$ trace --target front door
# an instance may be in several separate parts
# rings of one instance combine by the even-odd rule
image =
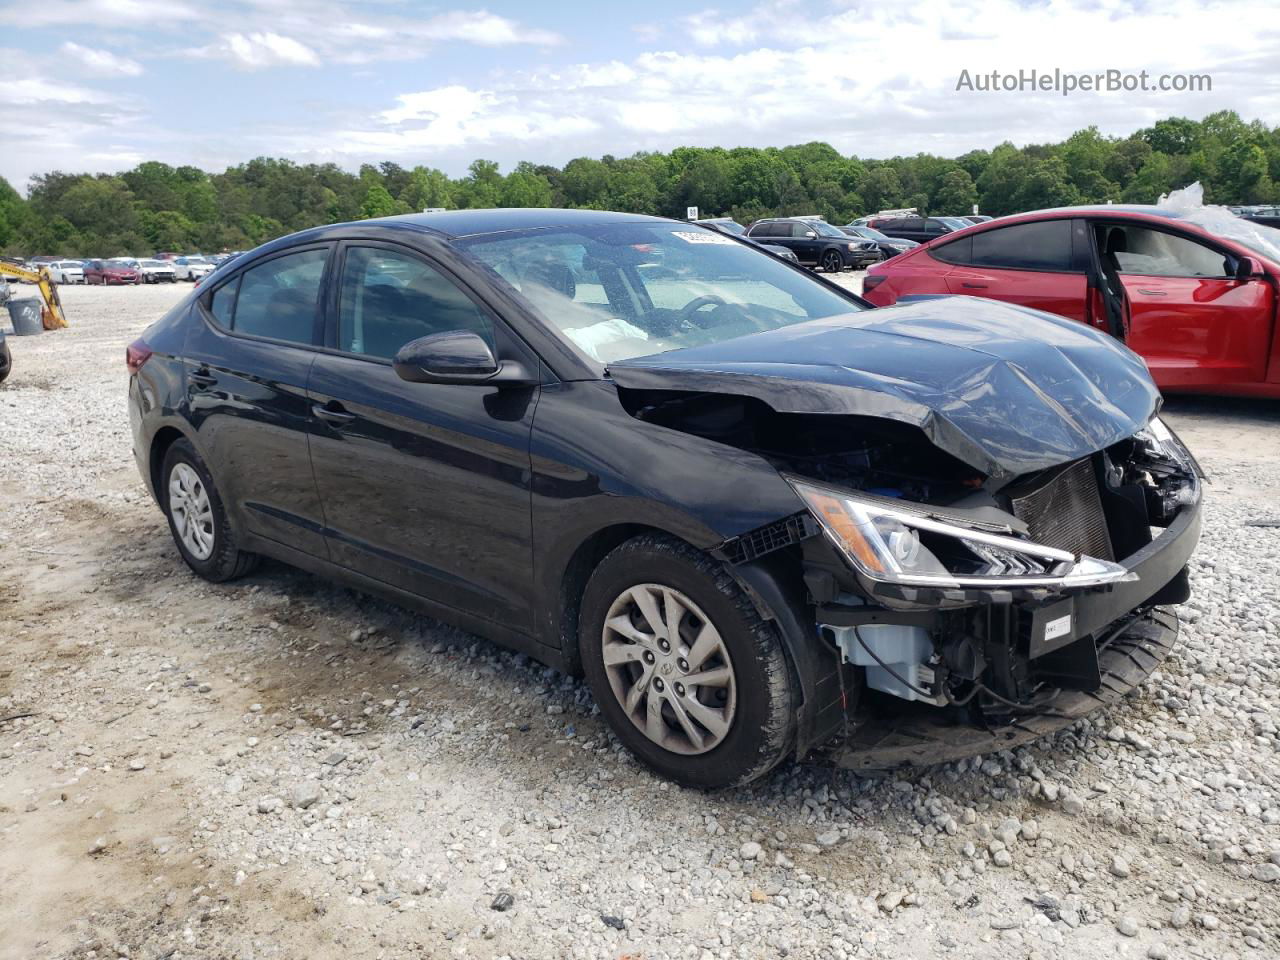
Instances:
[[[460,328],[486,337],[497,356],[523,360],[537,370],[536,359],[481,305],[465,292],[439,265],[397,245],[362,241],[344,244],[339,256],[337,310],[326,340],[335,349],[316,358],[308,388],[315,418],[311,442],[312,460],[325,514],[332,561],[365,575],[473,615],[532,629],[530,436],[538,388],[500,389],[488,386],[405,382],[395,372],[390,362],[401,346],[419,337]]]
[[[312,473],[307,441],[312,408],[305,389],[323,327],[318,304],[332,244],[322,244],[272,257],[235,274],[203,294],[193,307],[204,322],[191,324],[183,352],[190,420],[195,425],[204,455],[225,504],[248,531],[320,557],[326,556],[321,508]]]
[[[1144,358],[1157,384],[1164,388],[1205,388],[1263,381],[1276,305],[1270,284],[1261,278],[1243,279],[1235,277],[1237,258],[1189,236],[1125,223],[1099,223],[1095,228],[1101,258],[1118,274],[1127,304],[1125,343]]]

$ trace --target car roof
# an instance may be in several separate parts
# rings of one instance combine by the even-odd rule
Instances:
[[[462,237],[516,230],[625,222],[677,222],[654,216],[591,210],[550,208],[490,208],[470,210],[458,210],[397,216],[362,222],[404,226],[431,231],[447,237]]]

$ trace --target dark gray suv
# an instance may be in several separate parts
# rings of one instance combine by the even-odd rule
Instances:
[[[818,267],[827,272],[838,272],[847,268],[863,268],[881,259],[878,247],[873,241],[849,237],[836,227],[821,220],[802,218],[771,218],[757,221],[747,231],[748,238],[763,243],[774,244],[789,248],[803,265]]]

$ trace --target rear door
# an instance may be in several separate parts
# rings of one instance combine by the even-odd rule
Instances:
[[[1130,222],[1098,222],[1094,231],[1099,253],[1118,273],[1128,305],[1125,338],[1127,345],[1144,357],[1158,385],[1168,388],[1208,388],[1263,381],[1276,308],[1273,287],[1263,278],[1240,279],[1235,276],[1238,260],[1232,253],[1185,234],[1138,225]]]
[[[395,373],[391,360],[404,343],[430,334],[462,329],[482,335],[500,358],[517,359],[538,370],[537,358],[440,263],[396,244],[360,240],[344,243],[339,254],[337,304],[326,333],[327,350],[314,361],[308,398],[316,416],[311,448],[316,481],[323,502],[331,560],[375,579],[472,615],[532,630],[532,557],[530,436],[538,389],[406,382]]]
[[[1083,222],[1066,218],[1021,223],[964,235],[930,249],[933,258],[955,265],[946,277],[947,291],[953,294],[987,297],[1051,312],[1083,322],[1087,320],[1088,254],[1088,232]]]
[[[201,296],[192,307],[204,322],[191,324],[183,353],[190,421],[196,428],[201,449],[225,503],[245,530],[315,556],[326,557],[321,507],[311,468],[308,441],[311,406],[306,393],[307,378],[322,336],[321,293],[333,244],[319,243],[293,248],[268,257],[227,278]]]

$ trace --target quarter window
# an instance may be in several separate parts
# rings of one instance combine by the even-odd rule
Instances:
[[[220,326],[231,330],[237,292],[239,287],[239,276],[230,281],[220,286],[213,292],[210,302],[210,311]]]
[[[393,358],[402,346],[420,337],[456,330],[476,332],[494,346],[493,325],[487,314],[451,281],[420,258],[382,248],[352,247],[347,250],[343,272],[338,331],[340,350],[387,359]]]
[[[245,271],[240,277],[229,326],[234,332],[305,344],[313,344],[321,285],[328,249],[320,248],[276,257]],[[215,292],[215,296],[228,290],[229,284]],[[225,303],[215,305],[226,310]]]

